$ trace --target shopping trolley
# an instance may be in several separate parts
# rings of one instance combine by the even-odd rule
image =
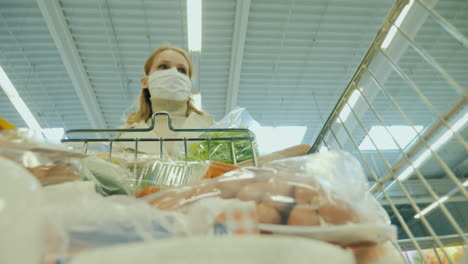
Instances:
[[[467,163],[468,159],[466,142],[468,117],[467,95],[468,79],[468,39],[457,26],[467,26],[468,12],[463,12],[463,2],[459,1],[461,10],[456,17],[443,17],[438,10],[447,14],[454,2],[446,1],[411,0],[396,2],[351,80],[325,123],[310,152],[316,152],[334,149],[349,151],[359,158],[371,182],[371,191],[392,217],[392,222],[399,227],[399,246],[406,251],[411,250],[421,256],[427,255],[429,249],[438,263],[456,263],[446,246],[451,245],[467,245],[468,221]],[[423,257],[421,262],[434,263]],[[411,139],[402,143],[404,137]],[[428,42],[432,35],[433,41]]]
[[[258,165],[255,139],[255,135],[248,128],[209,128],[205,129],[175,128],[172,125],[172,118],[168,112],[155,112],[150,119],[151,122],[148,128],[130,128],[108,129],[75,129],[66,131],[61,142],[66,143],[82,143],[82,152],[87,154],[89,143],[107,143],[108,149],[108,159],[112,161],[113,147],[114,142],[134,142],[134,158],[133,175],[136,180],[139,156],[141,154],[138,150],[138,146],[140,142],[159,142],[159,147],[160,159],[164,158],[164,142],[183,142],[184,148],[184,158],[187,162],[189,158],[188,149],[188,143],[207,141],[207,146],[208,160],[211,160],[211,142],[225,142],[229,147],[230,153],[234,166],[238,163],[235,151],[235,141],[248,141],[252,150],[253,161],[254,165]],[[147,132],[152,131],[155,127],[155,121],[158,116],[167,116],[167,125],[170,130],[174,132],[190,132],[203,135],[199,137],[167,138],[124,138],[117,136],[111,137],[108,133],[120,133],[125,132],[129,133],[142,132]],[[250,136],[244,137],[216,137],[202,136],[207,132],[244,132]],[[84,133],[97,136],[95,137],[83,137],[73,138],[72,135],[78,133],[80,134]]]

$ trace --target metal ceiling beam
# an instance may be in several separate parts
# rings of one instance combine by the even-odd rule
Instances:
[[[245,42],[247,30],[247,27],[251,0],[237,0],[236,5],[236,9],[231,53],[230,68],[227,91],[227,95],[225,109],[225,114],[229,113],[233,108],[237,106],[237,101],[239,88],[241,69],[243,59]]]
[[[96,96],[88,75],[86,71],[64,16],[62,8],[58,0],[36,0],[37,3],[62,60],[85,112],[87,117],[93,128],[107,128],[103,114],[96,98]]]

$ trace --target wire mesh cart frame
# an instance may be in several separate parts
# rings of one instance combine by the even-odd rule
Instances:
[[[354,150],[363,162],[363,165],[374,182],[371,192],[387,204],[409,238],[399,241],[400,247],[416,249],[421,255],[424,248],[432,248],[437,256],[439,263],[444,263],[441,258],[445,256],[449,263],[455,263],[443,247],[454,243],[467,245],[468,239],[461,224],[447,208],[446,201],[451,200],[455,194],[459,195],[458,200],[462,202],[468,201],[468,179],[457,176],[438,151],[451,137],[466,154],[468,145],[461,132],[466,123],[468,111],[467,102],[468,95],[467,89],[451,75],[425,45],[412,36],[416,34],[418,30],[411,31],[411,27],[404,27],[400,16],[412,15],[410,10],[418,9],[424,16],[422,25],[426,18],[432,21],[462,50],[468,48],[468,38],[424,0],[402,0],[396,2],[351,80],[329,116],[309,153],[331,149]],[[399,61],[404,55],[406,48],[411,48],[413,52],[446,82],[458,97],[447,111],[441,112],[428,97],[424,90],[405,69]],[[415,121],[411,119],[409,113],[394,96],[384,80],[390,75],[378,74],[385,70],[376,63],[378,59],[388,67],[416,96],[423,106],[435,117],[435,121],[423,132],[418,131]],[[389,122],[379,110],[379,105],[373,101],[379,93],[404,123],[414,131],[416,142],[408,148],[400,145],[394,134],[389,129]],[[365,114],[370,114],[385,131],[389,135],[388,139],[398,147],[397,151],[401,158],[395,162],[387,158],[384,150],[380,149],[375,141],[370,135],[370,128],[366,126]],[[416,213],[413,218],[419,221],[429,235],[425,237],[416,237],[392,198],[390,190],[398,186],[412,210]],[[429,159],[433,159],[435,164],[440,167],[444,175],[443,179],[450,183],[453,189],[443,194],[438,193],[426,177],[420,166]],[[373,163],[360,148],[362,134],[369,138],[377,156],[385,166],[387,173],[380,176]],[[454,231],[452,235],[438,235],[428,219],[427,213],[438,209],[446,222]],[[431,204],[424,209],[411,194],[411,188],[407,182],[409,178],[418,182],[427,193]],[[394,34],[404,44],[404,48],[398,47],[392,50],[383,46],[388,34]],[[438,253],[436,248],[440,248],[442,253]]]
[[[82,150],[83,154],[87,152],[89,143],[109,143],[108,159],[112,159],[112,148],[114,142],[134,142],[135,146],[134,151],[134,162],[137,163],[139,154],[138,149],[139,142],[160,142],[159,153],[160,151],[160,157],[163,158],[164,142],[184,142],[184,153],[185,161],[188,161],[188,142],[200,142],[207,141],[208,160],[211,160],[211,142],[218,141],[229,142],[230,154],[235,166],[237,163],[237,159],[234,144],[237,141],[249,141],[252,152],[254,165],[258,164],[258,158],[254,147],[255,137],[252,131],[246,128],[218,128],[196,129],[184,128],[186,129],[174,128],[172,125],[172,118],[168,112],[156,112],[150,117],[151,125],[147,128],[141,128],[99,129],[74,129],[66,131],[62,140],[60,141],[64,143],[79,142],[83,142]],[[196,133],[213,132],[243,132],[248,133],[249,137],[205,137],[161,138],[121,138],[117,137],[79,138],[71,138],[70,135],[77,133],[90,133],[94,134],[105,133],[119,133],[126,132],[130,133],[139,132],[147,132],[151,131],[155,128],[156,116],[165,116],[169,119],[167,124],[169,129],[174,132],[192,132]]]

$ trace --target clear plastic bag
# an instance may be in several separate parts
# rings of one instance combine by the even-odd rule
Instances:
[[[29,130],[19,129],[21,130],[4,130],[0,132],[0,155],[8,159],[12,160],[21,165],[32,173],[40,182],[44,186],[71,181],[80,180],[81,176],[80,172],[81,168],[81,164],[80,160],[86,156],[84,155],[69,151],[64,145],[58,144],[53,144],[42,139]]]
[[[95,192],[95,185],[91,182],[72,182],[43,188],[47,203],[43,208],[47,223],[45,250],[45,263],[64,261],[75,254],[82,251],[115,245],[135,242],[150,241],[175,237],[180,235],[185,236],[189,233],[185,216],[181,214],[156,210],[141,200],[128,196],[119,195],[104,197]]]
[[[274,225],[328,228],[343,226],[374,224],[382,224],[390,234],[384,237],[386,241],[394,238],[394,228],[388,228],[390,221],[384,209],[379,205],[368,191],[368,185],[366,177],[359,163],[351,154],[343,152],[328,152],[324,153],[286,159],[267,163],[263,168],[247,167],[230,172],[218,178],[193,185],[184,186],[149,196],[145,199],[156,208],[171,210],[189,207],[193,202],[211,197],[220,197],[226,199],[236,198],[243,201],[254,201],[257,205],[256,211],[260,223]],[[346,243],[353,243],[360,242],[361,237],[356,236],[354,240],[347,237]]]
[[[153,192],[155,192],[165,188],[178,186],[186,184],[191,184],[197,182],[203,178],[206,174],[210,165],[210,161],[195,161],[189,162],[173,160],[163,160],[157,159],[146,162],[139,170],[135,184],[137,187],[137,197],[141,197]]]
[[[133,194],[133,188],[131,180],[132,175],[130,171],[115,164],[110,162],[105,161],[99,158],[91,156],[84,159],[83,162],[84,167],[83,172],[85,180],[89,180],[95,183],[97,189],[101,194],[105,195],[128,194]]]
[[[259,124],[248,112],[245,108],[240,107],[236,107],[236,108],[223,117],[223,118],[211,127],[212,128],[236,128],[243,127],[248,128],[254,126],[259,126]]]
[[[208,142],[203,141],[201,142],[191,144],[188,149],[188,160],[210,160],[230,164],[234,164],[234,159],[232,156],[231,145],[231,141],[210,141],[210,154],[208,151]],[[238,107],[229,113],[222,119],[210,128],[247,128],[258,124],[250,115],[245,108],[240,108]],[[258,147],[255,141],[251,142],[248,140],[237,140],[233,142],[234,148],[234,153],[237,162],[240,162],[252,159],[254,150],[258,156]],[[249,132],[206,132],[199,136],[202,137],[219,138],[232,137],[250,137]]]

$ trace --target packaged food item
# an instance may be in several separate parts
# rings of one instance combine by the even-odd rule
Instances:
[[[231,141],[222,141],[214,140],[210,142],[210,148],[208,152],[208,142],[204,141],[197,143],[191,144],[188,149],[188,160],[211,160],[229,164],[233,164],[234,160],[231,148]],[[257,146],[254,140],[253,144],[253,149],[250,140],[233,140],[234,150],[234,154],[237,162],[241,162],[246,160],[253,159],[253,153],[254,151],[258,153]],[[249,132],[206,132],[199,137],[221,138],[244,137],[250,137]]]
[[[231,147],[231,141],[216,141],[218,140],[209,142],[210,147],[208,150],[208,142],[204,141],[191,144],[188,149],[188,159],[201,161],[210,160],[230,164],[234,163],[233,151],[237,162],[241,162],[252,159],[254,152],[258,155],[258,147],[256,141],[251,142],[248,140],[237,140],[233,141],[234,149],[232,152]],[[210,128],[247,128],[258,124],[250,115],[245,108],[241,108],[237,107]],[[199,137],[221,138],[244,137],[252,137],[248,132],[227,132],[208,132],[204,133]]]
[[[83,251],[105,247],[137,242],[145,242],[189,235],[186,216],[175,212],[165,212],[152,208],[146,203],[133,197],[124,195],[116,195],[105,197],[96,193],[94,183],[89,181],[79,181],[44,187],[44,194],[46,202],[42,209],[43,213],[46,217],[46,239],[44,257],[45,263],[66,263],[66,260]]]
[[[159,192],[161,189],[159,187],[153,186],[149,186],[141,188],[135,196],[138,198],[140,198],[149,195],[153,193]]]
[[[16,127],[4,119],[0,117],[0,130],[15,129]]]
[[[156,186],[160,188],[164,188],[199,182],[207,172],[211,162],[205,161],[192,161],[190,162],[174,160],[165,160],[157,159],[155,160],[151,160],[142,166],[138,173],[138,178],[136,179],[136,183],[141,189],[150,186]]]
[[[346,250],[339,247],[318,241],[294,237],[239,236],[231,236],[227,237],[208,237],[178,238],[150,243],[139,243],[114,247],[87,252],[77,255],[70,264],[99,264],[103,263],[124,264],[132,263],[145,264],[152,264],[156,262],[176,264],[188,263],[195,264],[217,263],[230,264],[256,264],[260,263],[277,264],[291,263],[298,264],[320,263],[333,264],[354,264],[355,260],[351,250]]]
[[[192,235],[245,235],[258,234],[259,232],[256,211],[256,206],[254,202],[247,202],[236,199],[222,199],[218,197],[212,197],[195,202],[193,205],[180,211],[186,214],[189,220],[188,226],[192,233]]]
[[[0,156],[14,161],[30,171],[40,182],[44,186],[81,179],[81,160],[85,155],[69,151],[65,146],[58,144],[53,144],[46,141],[34,138],[32,132],[28,130],[2,130],[0,133]]]
[[[133,188],[131,179],[132,175],[130,171],[117,165],[113,163],[107,162],[103,160],[93,156],[89,156],[83,160],[84,168],[84,172],[83,172],[85,180],[89,180],[93,181],[96,185],[97,190],[104,195],[129,194],[133,194],[132,188]]]
[[[0,157],[1,182],[0,189],[0,263],[11,263],[34,264],[39,263],[43,251],[44,237],[44,219],[39,209],[43,202],[42,189],[38,181],[28,171],[18,164],[10,160]]]
[[[390,223],[389,218],[384,209],[379,205],[368,191],[367,179],[358,161],[347,152],[328,152],[270,162],[262,168],[248,167],[229,172],[220,177],[195,184],[171,189],[148,196],[144,199],[157,208],[167,210],[176,210],[190,206],[196,201],[213,197],[219,197],[225,199],[238,199],[242,201],[254,201],[257,206],[257,215],[261,224],[289,226],[296,228],[317,227],[318,231],[343,226],[349,227],[378,224],[384,229],[385,239],[378,239],[373,236],[364,237],[361,235],[341,237],[337,236],[318,236],[325,240],[329,237],[336,238],[340,241],[329,241],[345,244],[361,243],[370,238],[370,246],[395,237],[395,228],[388,228]],[[275,233],[274,229],[265,231]]]
[[[213,161],[211,161],[209,166],[208,170],[204,176],[203,179],[209,179],[218,177],[230,171],[231,171],[241,168],[238,166],[234,166],[236,165],[229,164]]]
[[[358,247],[352,248],[356,259],[357,264],[407,264],[406,257],[402,253],[401,249],[392,241],[388,241],[383,244],[371,247]]]

